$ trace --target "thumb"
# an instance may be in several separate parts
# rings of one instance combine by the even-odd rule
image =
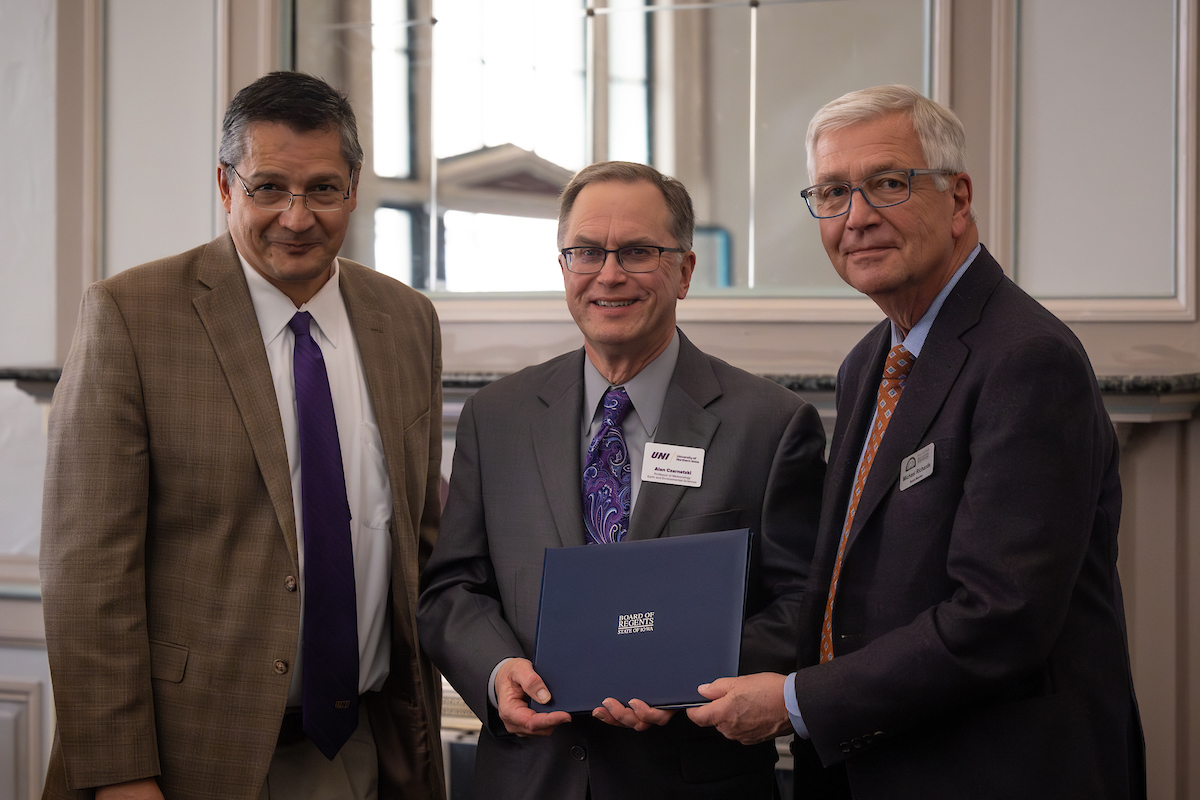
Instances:
[[[551,695],[540,676],[530,667],[526,667],[518,672],[515,677],[522,690],[531,698],[544,705],[550,701]]]
[[[705,698],[711,700],[715,700],[725,696],[732,689],[734,678],[721,678],[709,683],[700,685],[697,690]]]

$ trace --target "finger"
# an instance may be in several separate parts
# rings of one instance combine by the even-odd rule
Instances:
[[[603,706],[617,723],[622,726],[640,731],[647,729],[650,725],[643,721],[629,708],[613,698],[608,698],[604,701]]]
[[[567,712],[537,713],[527,708],[523,708],[506,718],[502,713],[501,718],[505,725],[506,730],[519,736],[547,736],[553,733],[554,729],[559,725],[570,721],[570,716]]]
[[[687,714],[690,720],[697,725],[703,727],[715,727],[723,721],[720,714],[719,701],[715,701],[710,703],[699,706],[691,707],[687,709]]]
[[[631,699],[629,707],[640,720],[659,726],[666,725],[675,714],[675,709],[660,709],[653,707],[638,699]]]

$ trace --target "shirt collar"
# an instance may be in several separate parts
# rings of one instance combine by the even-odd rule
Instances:
[[[936,317],[949,294],[979,253],[982,246],[977,244],[965,260],[942,289],[922,317],[912,328],[906,336],[901,333],[895,324],[891,322],[892,340],[892,346],[902,343],[909,352],[915,357],[919,357],[921,350]]]
[[[622,385],[625,389],[648,437],[652,436],[659,421],[666,393],[674,374],[680,347],[678,329],[664,351],[632,378]],[[584,356],[585,408],[594,410],[583,422],[586,431],[594,419],[601,400],[611,386],[589,359]]]
[[[337,348],[339,327],[336,323],[336,304],[341,303],[340,286],[340,267],[337,257],[333,261],[333,273],[329,279],[310,300],[297,309],[291,299],[255,270],[239,252],[238,257],[247,280],[252,302],[264,343],[269,344],[279,336],[295,314],[301,311],[308,311],[324,336],[333,347]]]

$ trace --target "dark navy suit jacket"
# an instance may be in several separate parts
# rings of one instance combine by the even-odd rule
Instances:
[[[995,261],[984,249],[945,300],[914,366],[870,472],[846,546],[833,618],[834,660],[815,667],[827,592],[859,454],[870,420],[890,338],[889,322],[882,322],[853,349],[839,370],[835,426],[818,540],[801,622],[797,700],[812,741],[797,743],[797,797],[808,797],[829,773],[821,765],[844,765],[853,798],[1093,798],[1145,796],[1144,747],[1131,681],[1124,614],[1116,564],[1121,499],[1116,438],[1084,349],[1067,327],[1005,277]],[[903,460],[933,443],[933,474],[902,489],[899,480]]]

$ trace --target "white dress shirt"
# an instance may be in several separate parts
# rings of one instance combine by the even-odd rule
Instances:
[[[390,608],[388,602],[392,549],[389,528],[392,512],[392,500],[382,445],[365,379],[361,358],[340,290],[340,266],[335,258],[332,276],[313,298],[297,309],[291,300],[249,265],[239,254],[265,346],[282,422],[291,479],[298,548],[301,599],[304,603],[305,550],[304,545],[299,440],[293,367],[295,335],[287,324],[299,310],[312,314],[311,335],[323,354],[332,395],[351,518],[350,528],[354,563],[359,654],[359,693],[381,688],[390,669]],[[302,696],[303,613],[288,702],[289,706],[300,706]]]

